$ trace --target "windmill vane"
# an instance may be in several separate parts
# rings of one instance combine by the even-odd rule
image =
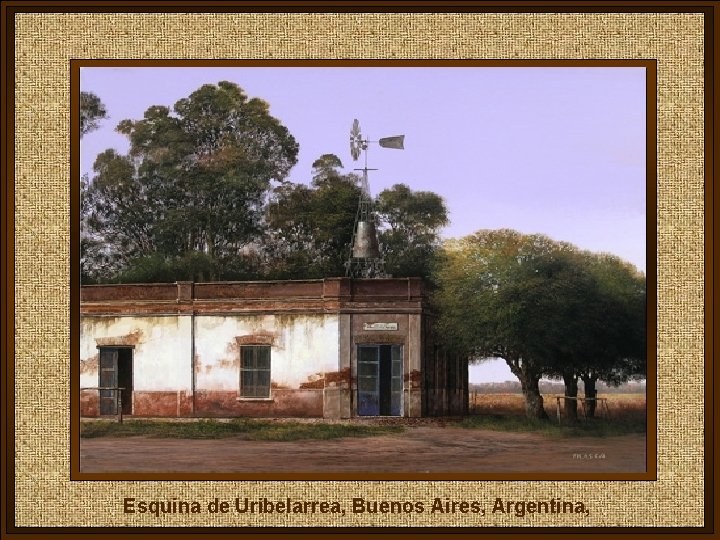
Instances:
[[[369,169],[367,165],[368,144],[377,142],[381,148],[404,149],[404,135],[399,135],[382,138],[377,141],[373,141],[363,138],[358,120],[354,119],[350,133],[350,151],[354,162],[359,159],[361,152],[365,154],[365,166],[360,169],[363,173],[360,199],[354,227],[349,259],[346,263],[346,275],[350,277],[363,278],[374,278],[391,277],[385,273],[384,264],[377,237],[376,218],[373,209],[373,203],[370,193],[368,177],[368,171],[378,169]]]
[[[404,149],[404,135],[399,135],[381,138],[377,141],[372,141],[363,138],[358,120],[354,119],[350,133],[350,147],[352,158],[356,161],[359,159],[361,151],[365,151],[367,155],[368,143],[377,142],[381,148]]]

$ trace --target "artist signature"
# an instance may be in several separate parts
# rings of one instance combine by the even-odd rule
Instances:
[[[580,453],[573,453],[571,458],[578,460],[589,460],[606,459],[606,453],[584,452]]]

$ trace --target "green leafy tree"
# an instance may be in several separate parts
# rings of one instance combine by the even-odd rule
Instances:
[[[498,357],[504,359],[514,375],[519,379],[526,404],[526,416],[533,418],[547,418],[539,388],[539,381],[547,367],[546,362],[549,353],[547,344],[556,330],[545,325],[546,311],[554,301],[551,275],[540,271],[543,259],[554,253],[573,250],[571,245],[554,241],[544,235],[524,235],[515,231],[505,229],[501,230],[484,230],[458,240],[448,242],[435,271],[438,287],[432,299],[439,312],[439,334],[444,337],[445,347],[467,356],[472,361]]]
[[[153,106],[147,109],[142,120],[123,120],[116,129],[130,138],[130,151],[126,157],[109,150],[99,155],[94,166],[95,175],[87,189],[88,225],[106,244],[106,251],[114,256],[111,273],[130,268],[132,261],[151,257],[168,261],[189,261],[191,253],[204,253],[212,264],[203,266],[202,276],[212,280],[222,278],[225,267],[240,274],[249,266],[238,260],[247,257],[262,233],[265,200],[274,182],[282,183],[297,159],[298,145],[285,126],[269,114],[269,104],[258,98],[249,99],[239,86],[230,82],[221,82],[216,85],[205,85],[175,104],[172,110],[164,106]]]
[[[588,416],[594,416],[597,395],[596,382],[602,380],[611,385],[617,385],[645,373],[645,278],[631,265],[612,255],[586,252],[567,253],[562,267],[555,276],[562,289],[555,296],[557,305],[547,311],[546,321],[549,327],[559,329],[559,333],[547,342],[551,345],[547,354],[548,376],[561,376],[565,384],[565,396],[577,397],[579,379],[584,383],[587,411]],[[577,419],[577,400],[565,400],[566,418]]]
[[[155,253],[151,255],[134,259],[116,276],[115,281],[123,283],[154,282],[171,282],[183,280],[205,282],[208,276],[218,273],[218,262],[204,253],[198,252],[188,252],[180,256],[172,257]]]
[[[316,278],[345,275],[344,263],[347,257],[360,193],[358,177],[353,174],[343,175],[340,171],[342,164],[337,156],[325,154],[313,163],[313,178],[310,186],[290,184],[277,187],[267,208],[268,234],[264,245],[268,259],[268,277],[275,279],[291,279]]]
[[[379,193],[377,198],[376,207],[382,226],[379,236],[379,240],[386,263],[386,271],[395,277],[417,277],[430,278],[434,258],[440,243],[439,234],[441,228],[448,224],[448,213],[443,199],[435,193],[426,191],[414,191],[404,184],[397,184]]]
[[[448,245],[437,271],[439,286],[434,298],[440,313],[441,332],[452,345],[473,359],[502,357],[520,381],[525,398],[528,417],[546,417],[537,383],[542,376],[561,377],[565,384],[565,396],[577,397],[579,378],[585,383],[585,397],[596,398],[595,384],[598,379],[616,385],[645,371],[645,278],[630,265],[613,256],[579,251],[570,244],[553,241],[543,235],[523,235],[514,231],[482,231]],[[577,401],[565,400],[566,417],[577,418]],[[589,401],[589,414],[593,414],[595,401]]]
[[[103,269],[107,266],[102,248],[104,244],[89,232],[90,230],[88,223],[90,213],[87,201],[87,193],[89,182],[88,174],[81,176],[80,185],[80,269],[81,283],[86,284],[94,284],[101,274]]]
[[[313,163],[313,177],[310,185],[284,185],[276,188],[267,212],[269,235],[266,243],[270,270],[269,276],[276,279],[309,278],[344,275],[361,192],[359,176],[352,174],[341,174],[342,163],[336,155],[324,154]],[[431,192],[414,192],[402,183],[380,193],[375,204],[381,227],[379,239],[386,262],[386,270],[395,277],[415,276],[428,278],[433,257],[439,244],[438,230],[447,223],[447,211],[441,197]]]
[[[578,362],[577,374],[584,384],[585,398],[597,398],[596,384],[599,379],[610,385],[618,386],[632,378],[643,378],[647,373],[646,360],[647,343],[646,318],[646,277],[632,265],[613,255],[584,253],[588,271],[597,283],[599,294],[594,306],[596,314],[590,338],[592,342],[587,348],[582,362]],[[597,401],[593,399],[588,402],[588,416],[594,416]]]
[[[543,316],[526,324],[538,326],[531,331],[536,338],[534,355],[544,367],[544,375],[561,377],[565,385],[565,397],[578,398],[578,370],[581,365],[586,365],[589,352],[597,343],[604,319],[603,307],[600,302],[601,292],[595,279],[588,270],[585,259],[577,250],[560,250],[536,257],[520,270],[521,280],[536,284],[523,300],[534,307]],[[577,419],[577,400],[567,398],[564,403],[566,418]]]
[[[89,182],[88,176],[84,175],[80,181],[81,205],[81,229],[80,242],[81,280],[84,284],[94,282],[93,275],[97,269],[103,266],[102,261],[104,257],[102,250],[102,243],[90,234],[87,225],[88,214],[87,193]],[[99,120],[107,118],[107,112],[105,106],[98,96],[90,92],[80,92],[80,138],[99,127]]]
[[[107,150],[97,156],[94,166],[95,176],[85,191],[84,204],[86,214],[85,223],[88,233],[101,244],[100,249],[104,256],[94,261],[97,277],[102,280],[110,280],[134,259],[151,255],[158,252],[158,230],[169,199],[165,197],[166,191],[161,179],[147,175],[136,175],[135,166],[129,157],[120,155],[114,150]]]

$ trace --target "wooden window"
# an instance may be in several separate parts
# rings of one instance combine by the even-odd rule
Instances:
[[[270,392],[271,348],[269,345],[245,345],[240,348],[241,359],[240,380],[240,396],[244,398],[270,398]]]

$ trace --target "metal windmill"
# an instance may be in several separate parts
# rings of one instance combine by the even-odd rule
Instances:
[[[368,144],[377,142],[380,147],[399,149],[404,149],[404,135],[382,138],[377,141],[371,141],[363,138],[358,120],[355,118],[350,133],[350,149],[354,162],[359,159],[361,152],[364,152],[365,166],[361,169],[355,169],[363,172],[360,198],[353,231],[350,256],[346,264],[346,276],[360,278],[372,278],[389,277],[384,271],[384,260],[381,254],[377,237],[376,219],[369,187],[368,170],[378,170],[368,168]]]

